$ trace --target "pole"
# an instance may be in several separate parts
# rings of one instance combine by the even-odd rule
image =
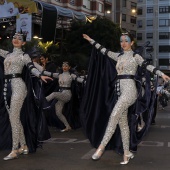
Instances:
[[[105,2],[107,1],[104,0],[104,6],[103,4],[104,10],[104,18],[105,16]]]
[[[158,56],[157,50],[158,46],[157,48],[157,40],[158,42],[157,35],[157,10],[155,10],[154,17],[153,21],[154,21],[153,27],[154,25],[154,32],[153,30],[154,34],[154,50],[153,63],[154,66],[157,67],[157,54]]]
[[[120,10],[119,8],[120,16],[120,28],[122,28],[122,0],[120,0]]]

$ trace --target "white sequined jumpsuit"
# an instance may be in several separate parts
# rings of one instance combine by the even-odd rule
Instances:
[[[4,98],[6,107],[8,111],[12,130],[12,150],[17,150],[20,144],[21,146],[26,145],[25,137],[24,134],[23,127],[20,120],[20,112],[25,98],[27,94],[27,89],[25,83],[20,76],[16,78],[13,78],[9,80],[5,79],[4,92]],[[24,66],[31,62],[30,56],[26,54],[22,51],[23,50],[18,48],[14,48],[12,53],[7,52],[9,51],[1,50],[0,48],[0,56],[4,57],[5,58],[4,63],[4,71],[5,75],[17,74],[21,74]],[[10,104],[10,106],[8,106],[6,96],[7,88],[7,84],[10,80],[11,82],[11,86],[12,94]],[[31,71],[34,75],[38,77],[41,73],[35,68],[34,67]]]
[[[46,97],[47,101],[49,101],[53,99],[57,99],[58,100],[56,104],[55,105],[55,111],[57,116],[63,123],[66,127],[66,128],[70,128],[70,126],[64,115],[62,113],[63,108],[65,103],[69,102],[71,98],[72,95],[71,90],[71,84],[73,80],[75,80],[81,83],[85,80],[84,79],[79,77],[76,76],[78,75],[72,74],[71,75],[69,71],[65,72],[61,73],[63,74],[55,73],[53,73],[53,77],[58,79],[60,89],[59,92],[54,92],[50,94],[50,95]],[[44,74],[48,76],[49,76],[52,74],[44,70]]]
[[[120,97],[119,97],[117,102],[114,107],[110,116],[108,124],[103,138],[101,142],[101,145],[105,147],[108,143],[114,133],[117,126],[118,124],[120,128],[124,151],[129,151],[129,144],[130,138],[128,122],[127,118],[128,108],[134,103],[137,98],[137,91],[136,84],[134,79],[120,79]],[[137,70],[138,66],[141,66],[144,60],[141,56],[137,54],[133,56],[134,51],[124,51],[124,54],[119,56],[119,53],[115,53],[110,51],[107,53],[108,57],[109,57],[117,62],[116,67],[116,68],[118,75],[135,75]],[[146,69],[152,72],[155,67],[151,65],[147,65]],[[157,70],[156,73],[158,76],[162,76],[163,74],[161,71]],[[106,48],[101,48],[101,51],[104,55],[106,51]],[[98,43],[94,46],[98,49],[102,46]],[[95,40],[91,40],[91,44],[94,44]]]

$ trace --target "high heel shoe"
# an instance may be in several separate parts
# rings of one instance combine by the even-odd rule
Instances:
[[[125,165],[129,163],[130,159],[133,159],[134,158],[134,154],[130,152],[128,155],[125,155],[127,158],[126,162],[125,160],[122,162],[120,162],[121,165]]]
[[[26,146],[19,148],[18,151],[19,156],[21,154],[25,154],[25,155],[29,153],[29,150],[27,146]]]
[[[140,125],[138,125],[137,131],[140,132],[144,127],[145,126],[145,122],[144,122]]]
[[[59,131],[61,132],[67,132],[73,129],[70,127],[68,127],[62,130]]]
[[[92,155],[92,159],[95,160],[99,160],[103,154],[104,153],[104,149],[98,148],[94,154]]]
[[[5,160],[10,160],[18,158],[18,152],[14,151],[11,151],[11,153],[2,159],[4,160],[7,161]]]

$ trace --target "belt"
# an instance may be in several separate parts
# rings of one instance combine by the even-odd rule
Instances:
[[[67,90],[71,90],[71,87],[59,87],[59,91]]]
[[[9,74],[4,76],[5,79],[10,79],[15,78],[22,77],[20,73],[16,73],[12,74]]]
[[[121,94],[120,89],[120,79],[133,79],[136,77],[133,75],[117,75],[117,80],[118,80],[115,85],[116,86],[115,90],[117,95],[117,100],[119,96],[120,97]]]
[[[133,75],[119,75],[118,74],[117,79],[134,79],[136,77]]]

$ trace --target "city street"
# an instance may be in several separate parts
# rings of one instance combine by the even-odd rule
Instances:
[[[25,155],[20,155],[18,159],[7,161],[3,161],[3,157],[10,153],[7,151],[0,151],[0,170],[169,170],[170,168],[170,102],[169,105],[163,110],[158,110],[156,120],[156,124],[151,126],[148,133],[140,144],[136,153],[134,159],[130,160],[129,165],[122,165],[118,164],[122,161],[122,156],[117,154],[113,151],[105,151],[103,157],[98,161],[92,161],[91,156],[95,150],[90,144],[84,135],[82,129],[74,130],[68,132],[62,133],[54,128],[50,128],[52,138],[43,144],[43,149],[38,149],[36,153]]]

